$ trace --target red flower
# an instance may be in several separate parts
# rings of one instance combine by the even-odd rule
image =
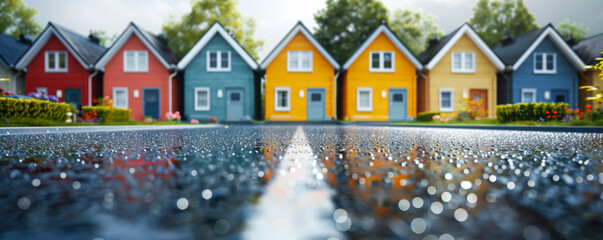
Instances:
[[[589,103],[588,105],[587,103],[586,108],[591,108],[592,107]]]
[[[557,111],[554,111],[554,114],[557,114]]]
[[[554,120],[556,117],[557,116],[553,116]]]
[[[550,112],[548,111],[546,111],[546,114],[550,114]]]
[[[574,109],[574,113],[577,113],[575,114],[579,113],[579,109],[576,109],[575,111]]]
[[[593,111],[590,109],[585,110],[590,113],[591,112]]]

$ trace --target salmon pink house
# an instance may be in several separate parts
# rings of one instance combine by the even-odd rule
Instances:
[[[159,120],[165,120],[165,113],[180,111],[181,103],[180,98],[181,84],[177,79],[176,65],[179,60],[175,53],[168,48],[166,41],[162,37],[153,35],[131,22],[124,31],[101,57],[96,64],[96,68],[104,72],[103,91],[105,96],[110,96],[113,100],[114,107],[131,109],[131,118],[135,120],[143,120],[147,117]]]
[[[106,48],[98,44],[98,39],[93,36],[85,37],[50,21],[47,26],[26,52],[21,57],[14,67],[18,70],[26,72],[25,79],[25,93],[35,92],[58,96],[59,101],[80,105],[92,105],[93,99],[102,96],[102,78],[95,69],[94,64],[103,53]]]

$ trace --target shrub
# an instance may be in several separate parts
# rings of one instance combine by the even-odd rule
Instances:
[[[423,112],[419,113],[417,119],[415,120],[423,122],[428,122],[432,121],[434,116],[439,114],[441,113],[437,111],[433,111],[429,112]]]
[[[118,122],[129,121],[130,117],[131,109],[116,108],[112,107],[102,106],[94,106],[90,107],[86,106],[82,108],[82,116],[89,116],[91,121],[93,118],[100,119],[101,122]]]
[[[4,98],[0,98],[0,118],[7,120],[15,120],[27,118],[48,119],[46,120],[64,121],[67,117],[66,113],[69,112],[70,108],[69,104],[65,103],[58,103],[44,100],[32,99],[22,99]]]
[[[519,121],[539,121],[560,120],[568,115],[568,104],[564,103],[519,103],[515,104],[497,105],[497,118],[501,123]]]

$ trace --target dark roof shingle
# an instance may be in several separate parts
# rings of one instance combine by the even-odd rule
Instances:
[[[510,43],[506,45],[500,45],[493,48],[494,52],[501,58],[506,65],[514,65],[521,57],[532,44],[546,29],[551,24],[538,29],[533,30],[520,36],[516,38]]]
[[[54,27],[57,31],[67,42],[80,57],[88,66],[85,67],[92,66],[100,57],[106,49],[106,48],[98,44],[93,42],[87,37],[83,36],[57,24],[50,22],[49,25]]]
[[[603,54],[600,52],[603,52],[603,33],[584,39],[578,42],[572,46],[573,49],[586,65],[593,65],[597,63],[596,58],[603,57]]]
[[[131,23],[134,27],[138,29],[153,47],[163,56],[166,61],[170,64],[176,65],[179,61],[179,57],[168,47],[166,40],[160,37],[160,35],[154,35],[147,31],[139,27],[135,24]]]
[[[28,49],[31,44],[24,43],[16,39],[11,36],[3,34],[0,34],[0,57],[5,63],[11,67],[13,67],[23,53]]]
[[[431,46],[430,46],[418,56],[419,61],[423,64],[428,64],[433,58],[452,38],[464,25],[461,25],[461,26],[439,40],[435,45]]]

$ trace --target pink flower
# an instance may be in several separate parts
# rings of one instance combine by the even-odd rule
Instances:
[[[200,122],[196,119],[191,119],[190,122],[192,124],[197,124]]]

